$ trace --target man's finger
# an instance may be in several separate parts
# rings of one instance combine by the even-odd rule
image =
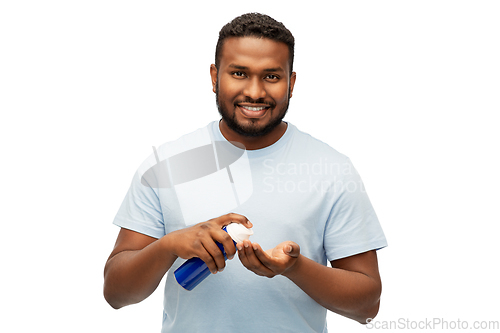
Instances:
[[[253,248],[255,255],[264,266],[269,267],[271,266],[271,261],[269,255],[264,251],[262,249],[259,244],[255,243],[253,244]]]
[[[234,245],[233,240],[229,235],[228,233],[224,232],[217,232],[219,233],[214,233],[212,236],[213,239],[222,245],[225,251],[228,258],[228,259],[232,259],[236,253],[236,249]]]
[[[300,255],[300,246],[297,244],[293,242],[289,242],[288,244],[284,246],[284,253],[290,256],[296,258]]]
[[[248,269],[258,275],[265,276],[274,276],[275,274],[267,267],[260,261],[256,254],[252,245],[249,241],[244,241],[242,250],[239,250],[238,253],[241,263]]]
[[[235,223],[239,223],[243,225],[248,228],[252,228],[253,226],[251,222],[244,216],[239,214],[234,213],[231,213],[224,215],[216,219],[218,224],[222,227],[234,222]]]

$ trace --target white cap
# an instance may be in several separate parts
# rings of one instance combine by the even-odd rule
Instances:
[[[227,232],[236,243],[239,243],[246,239],[249,239],[250,236],[254,234],[251,228],[247,228],[241,224],[237,223],[232,223],[226,226],[226,228]]]

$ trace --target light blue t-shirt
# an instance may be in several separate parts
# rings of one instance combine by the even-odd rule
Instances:
[[[246,216],[253,224],[254,235],[249,240],[259,243],[265,251],[284,241],[290,240],[299,244],[303,255],[323,265],[330,261],[387,246],[384,234],[358,174],[347,157],[288,123],[286,132],[276,143],[263,149],[246,151],[229,144],[220,132],[219,123],[215,121],[205,127],[159,147],[139,168],[114,221],[118,226],[158,238],[172,231],[231,212]],[[326,310],[285,277],[277,276],[271,279],[258,276],[246,269],[235,256],[221,273],[211,275],[192,291],[187,291],[178,285],[172,273],[185,261],[178,258],[167,274],[162,332],[322,332],[326,332]]]

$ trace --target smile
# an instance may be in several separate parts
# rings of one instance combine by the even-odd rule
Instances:
[[[260,111],[268,107],[263,106],[259,107],[253,107],[247,106],[249,107],[243,107],[246,109],[250,111]]]
[[[243,115],[248,118],[260,118],[264,116],[267,112],[267,110],[271,107],[268,105],[254,106],[237,104],[239,105],[237,105]]]

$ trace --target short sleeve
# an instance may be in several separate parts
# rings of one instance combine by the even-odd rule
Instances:
[[[378,219],[363,185],[362,181],[349,159],[345,167],[342,177],[337,180],[335,184],[338,191],[327,222],[325,227],[324,240],[325,249],[328,260],[330,261],[350,256],[372,250],[377,250],[387,246],[387,242],[385,236]]]
[[[141,183],[141,178],[139,170],[134,176],[129,189],[117,213],[113,222],[117,226],[144,234],[156,238],[160,238],[165,235],[164,221],[160,201],[157,190]]]

